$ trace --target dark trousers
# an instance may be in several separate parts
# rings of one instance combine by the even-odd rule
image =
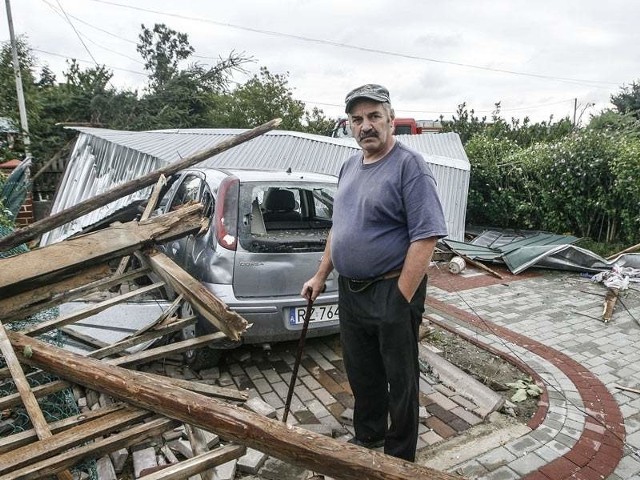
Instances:
[[[355,399],[354,412],[355,437],[362,442],[385,440],[384,453],[411,461],[415,460],[418,431],[419,385],[418,342],[418,331],[422,316],[426,294],[426,276],[410,303],[403,297],[397,286],[398,278],[378,281],[361,290],[346,278],[339,277],[339,305],[342,349],[346,372]]]

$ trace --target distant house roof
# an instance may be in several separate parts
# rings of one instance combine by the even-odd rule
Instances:
[[[52,207],[53,214],[125,182],[212,147],[244,131],[239,129],[180,129],[134,132],[85,127],[68,127],[80,133]],[[201,162],[202,166],[251,169],[304,171],[337,175],[343,162],[360,149],[353,138],[335,138],[298,132],[274,130]],[[434,173],[445,211],[450,238],[463,239],[469,176],[469,162],[458,135],[454,133],[406,135],[397,136],[405,144],[421,152]],[[44,235],[41,244],[53,243],[97,222],[134,201],[149,196],[150,187],[90,213],[79,219]]]
[[[20,131],[13,121],[13,120],[7,117],[0,117],[0,133],[19,133]]]

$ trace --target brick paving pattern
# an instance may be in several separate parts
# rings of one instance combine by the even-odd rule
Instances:
[[[305,346],[292,399],[287,423],[308,428],[313,424],[328,426],[334,437],[348,439],[353,435],[352,420],[353,398],[344,369],[338,335],[308,339]],[[247,346],[230,353],[224,363],[219,366],[214,376],[219,384],[232,382],[238,389],[248,390],[249,398],[258,398],[275,409],[277,419],[282,420],[298,342],[287,342],[274,345],[270,351],[257,346]],[[421,374],[420,404],[424,407],[420,430],[419,449],[457,435],[484,420],[473,411],[478,408],[472,399],[465,398],[441,384],[438,380],[427,374]]]
[[[623,479],[640,478],[640,400],[637,395],[617,389],[616,384],[638,388],[640,380],[640,351],[637,347],[640,337],[640,296],[632,290],[616,308],[613,321],[605,325],[600,319],[605,288],[575,273],[547,272],[501,281],[473,273],[461,281],[459,291],[455,287],[457,280],[435,271],[430,283],[428,305],[432,321],[512,360],[545,384],[546,392],[537,415],[530,423],[531,433],[453,468],[469,477],[494,479],[525,478],[533,480],[588,479]]]

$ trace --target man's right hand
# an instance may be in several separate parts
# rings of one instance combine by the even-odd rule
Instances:
[[[318,278],[314,276],[306,282],[304,284],[301,291],[301,296],[306,299],[314,301],[325,289],[325,281]]]

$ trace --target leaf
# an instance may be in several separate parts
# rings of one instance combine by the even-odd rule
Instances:
[[[522,380],[519,380],[513,383],[507,383],[506,385],[511,388],[518,389],[525,389],[529,386]]]
[[[530,385],[528,389],[527,387],[526,393],[531,396],[533,397],[537,397],[538,396],[542,393],[542,389],[536,385]]]
[[[518,403],[523,401],[527,399],[527,393],[525,389],[518,389],[515,394],[511,397],[511,401],[515,403]]]

